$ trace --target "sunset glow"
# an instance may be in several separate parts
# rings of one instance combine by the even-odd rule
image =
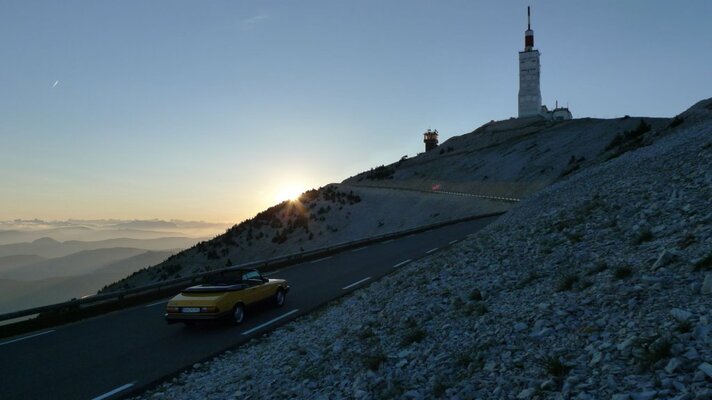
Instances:
[[[280,203],[284,201],[293,201],[297,199],[301,194],[305,190],[300,187],[295,185],[285,186],[280,188],[275,196],[275,200]]]

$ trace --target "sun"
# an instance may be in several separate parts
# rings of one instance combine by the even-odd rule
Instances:
[[[286,201],[296,201],[303,191],[303,189],[297,186],[291,185],[285,186],[280,188],[275,196],[275,200],[280,203]]]

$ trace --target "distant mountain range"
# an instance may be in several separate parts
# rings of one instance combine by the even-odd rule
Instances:
[[[48,237],[44,237],[30,242],[0,245],[0,270],[3,265],[2,259],[8,256],[27,255],[33,255],[48,258],[62,257],[82,251],[121,247],[156,251],[172,249],[181,249],[189,247],[205,238],[171,237],[166,237],[151,239],[139,239],[121,238],[109,239],[98,241],[69,241],[61,242]]]
[[[46,305],[94,294],[102,287],[143,268],[159,263],[174,253],[167,251],[145,251],[134,249],[103,249],[92,252],[84,252],[83,256],[78,255],[72,259],[79,260],[87,260],[93,255],[102,255],[102,253],[95,253],[105,250],[103,262],[99,261],[93,265],[88,262],[83,264],[85,274],[72,276],[51,277],[30,281],[0,278],[0,313]],[[130,254],[131,250],[138,251],[132,256],[112,262],[106,261],[114,256]],[[61,261],[70,262],[73,256],[68,256]],[[63,267],[59,263],[54,266]],[[48,263],[54,260],[48,260],[44,263]]]
[[[13,221],[0,221],[0,245],[33,241],[44,237],[48,237],[58,241],[95,241],[119,238],[140,239],[152,239],[168,237],[189,237],[193,238],[212,237],[228,228],[231,224],[173,220],[169,221],[159,220],[85,220],[52,221],[32,220],[15,220]]]
[[[47,237],[60,241],[97,241],[118,238],[127,238],[145,240],[166,237],[186,237],[183,233],[176,231],[158,231],[134,229],[106,229],[98,230],[86,227],[66,227],[32,231],[24,231],[12,230],[0,231],[0,245],[28,242]]]
[[[6,270],[33,264],[46,260],[46,258],[42,256],[21,254],[22,255],[12,255],[8,256],[0,257],[0,274]]]
[[[100,268],[113,263],[133,257],[146,252],[144,249],[128,248],[104,248],[93,250],[87,250],[81,251],[62,257],[47,259],[36,263],[13,268],[0,272],[0,278],[27,281],[33,281],[55,277],[63,277],[83,275],[93,272]]]
[[[94,294],[104,286],[144,268],[160,263],[174,253],[192,246],[223,231],[229,225],[199,221],[163,220],[83,220],[47,221],[34,219],[26,220],[0,221],[0,312],[4,312],[64,301],[72,298]]]

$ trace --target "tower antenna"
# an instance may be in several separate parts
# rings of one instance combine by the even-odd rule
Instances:
[[[529,31],[531,29],[530,22],[530,6],[528,6],[528,27]]]

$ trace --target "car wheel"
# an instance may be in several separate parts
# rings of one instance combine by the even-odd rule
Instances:
[[[233,308],[232,317],[232,322],[234,325],[238,325],[242,323],[244,319],[245,314],[244,307],[242,304],[238,304]]]
[[[284,305],[285,303],[286,298],[286,294],[283,289],[279,289],[276,293],[274,298],[274,302],[275,306],[280,307]]]

